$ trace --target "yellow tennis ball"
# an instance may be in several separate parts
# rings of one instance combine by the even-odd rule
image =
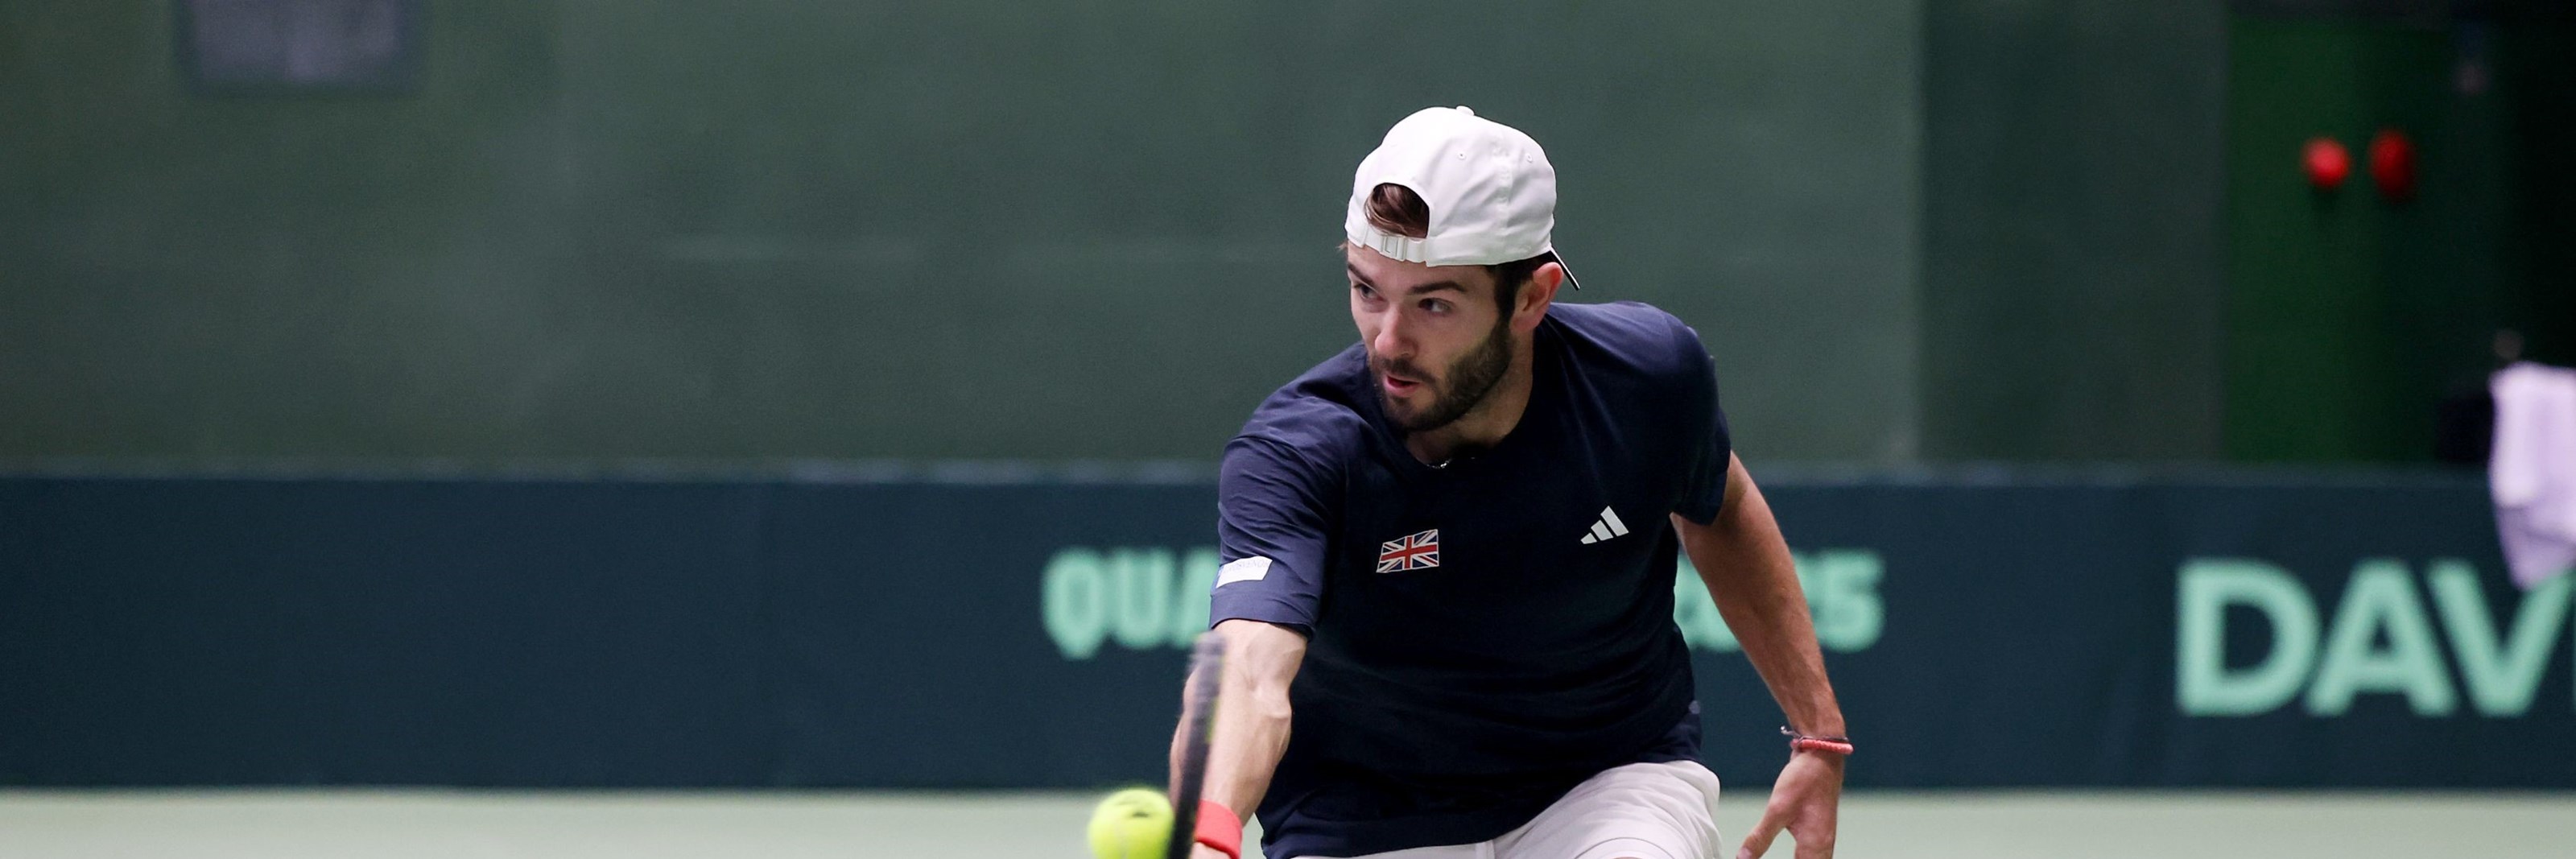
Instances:
[[[1095,809],[1087,830],[1090,847],[1096,859],[1159,859],[1165,855],[1173,824],[1173,810],[1161,792],[1144,788],[1132,788],[1119,791],[1105,798]]]

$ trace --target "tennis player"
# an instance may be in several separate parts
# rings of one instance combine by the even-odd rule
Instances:
[[[1361,340],[1272,394],[1225,449],[1220,480],[1221,567],[1210,613],[1228,648],[1196,839],[1198,859],[1240,854],[1241,812],[1257,810],[1269,859],[1711,859],[1725,848],[1711,818],[1720,781],[1697,761],[1701,725],[1685,643],[1673,619],[1677,550],[1686,550],[1745,652],[1786,714],[1792,749],[1766,809],[1738,855],[1759,856],[1785,828],[1803,859],[1831,856],[1847,741],[1788,550],[1762,497],[1732,451],[1710,357],[1691,327],[1647,304],[1556,304],[1572,277],[1552,249],[1555,171],[1531,137],[1462,108],[1427,108],[1400,121],[1357,169],[1345,225],[1349,308]]]

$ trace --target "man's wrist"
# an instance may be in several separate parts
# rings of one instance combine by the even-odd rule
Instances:
[[[1789,747],[1793,753],[1816,753],[1838,758],[1847,757],[1853,753],[1854,745],[1848,736],[1837,734],[1821,735],[1804,732],[1784,725],[1780,730],[1783,735],[1789,738]]]
[[[1788,723],[1790,727],[1805,735],[1816,736],[1844,736],[1848,734],[1847,724],[1839,712],[1830,712],[1805,720],[1793,719]]]
[[[1237,859],[1242,855],[1240,847],[1244,826],[1240,817],[1229,808],[1212,800],[1201,799],[1192,840],[1196,843]]]

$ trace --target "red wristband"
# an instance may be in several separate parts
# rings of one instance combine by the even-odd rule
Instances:
[[[1813,751],[1830,753],[1847,757],[1853,753],[1854,747],[1849,738],[1840,736],[1826,737],[1806,735],[1784,725],[1780,730],[1782,734],[1791,738],[1789,745],[1793,753],[1803,751]]]
[[[1853,753],[1854,746],[1847,742],[1838,742],[1820,738],[1802,737],[1794,740],[1790,744],[1793,751],[1811,751],[1826,752],[1848,757]]]
[[[1211,800],[1201,799],[1196,822],[1196,830],[1193,834],[1194,842],[1225,854],[1230,859],[1240,859],[1240,848],[1244,827],[1242,820],[1231,810]]]

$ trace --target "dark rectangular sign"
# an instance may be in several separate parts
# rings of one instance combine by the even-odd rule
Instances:
[[[400,784],[535,786],[1079,787],[1158,779],[1176,705],[1183,643],[1203,627],[1215,569],[1212,487],[1207,484],[0,478],[0,785]],[[1855,786],[2203,786],[2576,787],[2576,634],[2568,579],[2523,592],[2503,577],[2482,485],[2466,478],[2323,482],[2075,480],[1967,485],[1895,479],[1773,484],[1766,491],[1789,536],[1860,752],[1849,771]],[[1676,621],[1694,645],[1711,764],[1733,784],[1765,783],[1782,760],[1777,712],[1695,582],[1683,575]]]
[[[414,91],[421,66],[420,45],[424,20],[419,0],[181,0],[178,6],[180,61],[190,83],[201,91],[231,93],[365,92],[398,93]]]

